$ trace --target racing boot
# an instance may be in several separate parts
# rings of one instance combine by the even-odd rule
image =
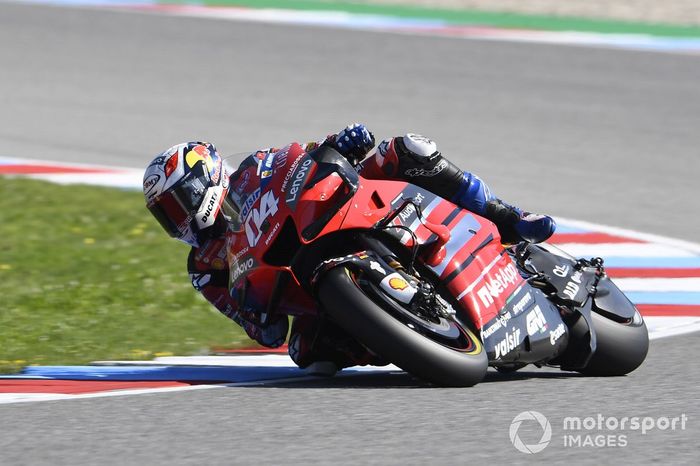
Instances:
[[[547,240],[554,232],[557,227],[554,219],[548,216],[530,213],[506,203],[492,194],[487,184],[476,175],[468,172],[463,172],[461,185],[452,199],[458,205],[486,218],[496,224],[504,244],[515,244],[522,241],[537,243]]]
[[[553,235],[556,228],[556,223],[552,217],[526,212],[508,204],[499,199],[495,198],[486,202],[483,216],[493,222],[497,227],[501,236],[501,241],[505,244],[514,244],[524,241],[535,243],[543,242]]]

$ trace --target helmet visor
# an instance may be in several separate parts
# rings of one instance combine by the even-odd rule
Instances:
[[[197,174],[193,171],[188,174],[174,187],[154,198],[147,207],[169,235],[176,238],[180,238],[186,235],[190,230],[190,223],[203,201],[209,181],[208,176],[203,173]]]

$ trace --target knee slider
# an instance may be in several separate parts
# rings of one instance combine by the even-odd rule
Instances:
[[[396,152],[399,157],[409,157],[419,163],[425,163],[440,155],[435,142],[426,137],[408,132],[404,137],[398,137],[394,139],[394,144]]]

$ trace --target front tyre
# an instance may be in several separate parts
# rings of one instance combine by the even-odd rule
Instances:
[[[591,314],[597,341],[596,350],[585,367],[578,372],[591,376],[616,376],[628,374],[640,366],[645,359],[648,351],[649,341],[647,327],[636,310],[635,317],[631,323],[621,323],[612,320],[595,312]]]
[[[470,330],[462,328],[461,340],[468,338],[472,344],[468,347],[459,346],[455,348],[447,342],[434,341],[389,313],[367,296],[353,278],[349,270],[344,267],[335,267],[327,272],[320,281],[318,289],[318,297],[325,310],[343,329],[374,352],[410,373],[427,381],[443,386],[471,386],[481,381],[485,376],[488,364],[487,356],[479,339]]]

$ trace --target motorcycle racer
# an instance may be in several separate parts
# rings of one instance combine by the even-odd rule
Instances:
[[[227,261],[225,233],[229,224],[240,222],[239,202],[234,205],[228,198],[235,197],[243,201],[271,176],[273,159],[279,149],[271,148],[251,153],[234,171],[226,165],[212,144],[205,142],[189,142],[174,146],[154,158],[145,171],[143,187],[147,207],[169,235],[192,246],[188,259],[188,271],[194,287],[223,314],[241,325],[250,338],[267,347],[278,347],[284,343],[288,332],[288,317],[283,314],[267,314],[266,297],[247,294],[236,288],[229,290],[229,269]],[[442,156],[433,140],[411,133],[382,141],[372,155],[365,159],[375,144],[374,135],[362,124],[355,123],[321,141],[305,144],[304,150],[309,151],[323,144],[332,147],[348,159],[363,177],[378,179],[395,179],[409,182],[432,192],[492,221],[497,227],[504,243],[515,243],[520,241],[541,242],[553,235],[555,223],[551,217],[525,212],[496,198],[485,183],[476,175],[462,170]],[[294,317],[289,344],[289,355],[299,367],[322,373],[333,373],[340,368],[358,364],[381,364],[379,360],[329,321],[306,315]]]

